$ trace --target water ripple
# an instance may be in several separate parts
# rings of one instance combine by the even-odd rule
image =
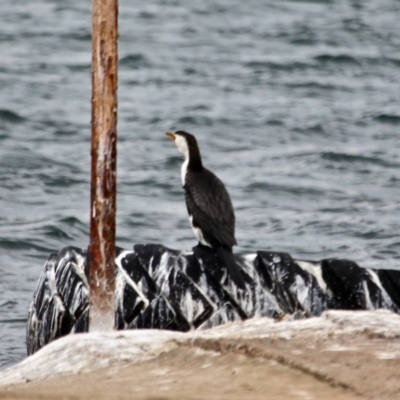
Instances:
[[[377,121],[381,123],[388,124],[399,125],[400,123],[400,117],[399,115],[389,114],[381,114],[373,118]]]
[[[130,54],[123,57],[119,60],[119,66],[122,68],[126,67],[132,69],[148,68],[150,67],[150,63],[149,62],[145,56],[141,54]]]
[[[355,163],[372,164],[379,165],[384,167],[393,168],[400,168],[400,163],[393,163],[383,159],[376,157],[372,157],[364,156],[360,154],[351,154],[332,152],[326,152],[321,154],[321,158],[325,160],[333,161],[339,163],[344,163],[342,162],[351,163]]]
[[[25,118],[21,116],[17,113],[13,111],[6,109],[0,109],[0,120],[2,120],[4,122],[17,123],[21,123],[25,121]]]

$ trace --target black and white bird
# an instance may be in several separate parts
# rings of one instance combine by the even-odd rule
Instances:
[[[221,262],[227,269],[231,277],[238,287],[244,288],[244,282],[239,268],[236,263],[232,253],[232,247],[237,244],[235,237],[235,215],[230,197],[222,181],[211,171],[203,167],[200,151],[196,139],[192,134],[182,131],[173,132],[164,133],[167,137],[174,141],[179,150],[185,157],[181,170],[181,176],[189,217],[194,233],[198,240],[200,245],[211,247],[217,254]]]

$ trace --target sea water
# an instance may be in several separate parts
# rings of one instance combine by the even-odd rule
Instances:
[[[181,154],[164,135],[165,130],[186,130],[197,136],[205,165],[221,178],[229,190],[236,212],[237,253],[245,253],[261,249],[288,252],[298,259],[347,258],[369,268],[400,268],[400,31],[398,27],[400,4],[397,0],[273,1],[205,0],[199,3],[179,0],[130,1],[120,0],[118,147],[117,245],[130,249],[134,243],[161,243],[173,249],[189,249],[196,244],[189,224],[180,179]],[[91,3],[78,0],[1,0],[0,19],[0,369],[25,358],[25,325],[29,304],[47,255],[68,245],[86,248],[88,241],[90,178]]]

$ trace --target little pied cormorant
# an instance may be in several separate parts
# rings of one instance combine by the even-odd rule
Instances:
[[[164,133],[167,137],[174,141],[180,152],[186,157],[181,170],[181,177],[190,221],[195,235],[201,245],[211,247],[217,254],[222,264],[225,265],[231,277],[238,287],[244,288],[244,282],[239,269],[232,254],[232,247],[237,244],[235,237],[235,215],[230,197],[223,183],[214,173],[203,167],[199,148],[196,139],[192,134],[182,131],[173,132]]]

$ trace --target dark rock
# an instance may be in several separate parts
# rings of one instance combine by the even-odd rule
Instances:
[[[117,329],[165,329],[185,332],[192,329],[204,329],[230,322],[255,317],[281,318],[285,315],[318,316],[327,309],[365,310],[383,308],[399,313],[400,305],[400,271],[363,269],[352,261],[329,259],[318,262],[293,259],[289,254],[263,251],[247,255],[234,255],[243,278],[246,290],[238,288],[214,253],[203,246],[196,246],[191,253],[172,250],[156,244],[135,245],[133,251],[116,250],[116,292],[115,325]],[[32,354],[55,339],[68,334],[88,331],[89,308],[88,267],[86,251],[72,247],[66,247],[57,254],[51,254],[42,271],[29,311],[26,333],[28,355]]]

